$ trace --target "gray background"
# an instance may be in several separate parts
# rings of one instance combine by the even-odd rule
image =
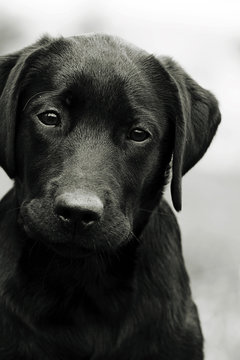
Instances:
[[[237,0],[199,0],[194,1],[188,0],[152,0],[142,1],[112,0],[106,1],[83,0],[53,1],[47,0],[27,1],[9,0],[0,2],[0,55],[14,51],[36,40],[44,33],[55,35],[75,35],[84,32],[104,32],[118,35],[155,54],[170,55],[182,65],[200,84],[213,92],[219,100],[223,118],[221,126],[207,154],[183,179],[183,211],[177,215],[182,230],[184,255],[192,284],[193,294],[199,308],[205,338],[206,360],[238,360],[240,352],[240,238],[239,234],[240,166],[240,38],[240,6]],[[0,197],[11,187],[11,182],[0,168]],[[166,196],[171,200],[167,191]]]

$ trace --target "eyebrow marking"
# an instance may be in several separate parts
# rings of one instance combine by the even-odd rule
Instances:
[[[22,110],[23,113],[30,102],[31,101],[36,97],[39,97],[37,96],[41,97],[41,95],[49,93],[51,93],[51,91],[43,91],[39,92],[30,97],[30,99],[28,99]]]

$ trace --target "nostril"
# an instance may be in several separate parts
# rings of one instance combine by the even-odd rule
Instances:
[[[83,211],[80,215],[79,213],[80,217],[79,215],[79,220],[85,225],[89,225],[99,220],[100,219],[100,215],[98,213],[91,211]]]
[[[70,209],[66,208],[62,206],[57,206],[55,209],[56,216],[57,215],[60,219],[61,220],[62,220],[66,222],[70,222],[72,218],[72,217]]]

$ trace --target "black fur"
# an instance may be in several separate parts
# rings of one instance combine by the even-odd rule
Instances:
[[[5,196],[0,206],[0,360],[101,360],[203,360],[203,341],[196,307],[192,301],[188,278],[183,261],[179,228],[173,213],[161,195],[170,176],[173,204],[178,211],[181,207],[181,178],[203,155],[212,140],[220,120],[217,103],[213,95],[199,86],[170,58],[157,58],[116,38],[104,35],[85,35],[66,39],[44,38],[35,44],[14,54],[0,58],[0,163],[8,174],[15,180],[13,189]],[[82,199],[92,206],[90,200],[94,203],[91,213],[99,215],[94,221],[76,217],[82,215]],[[51,126],[42,123],[39,115],[47,111],[57,113],[60,122]],[[143,129],[149,136],[139,142],[130,136],[132,128]],[[62,200],[71,202],[71,216],[59,207]]]

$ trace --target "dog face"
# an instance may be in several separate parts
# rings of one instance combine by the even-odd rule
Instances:
[[[52,52],[48,59],[38,55],[29,66],[20,101],[20,117],[17,134],[17,160],[21,207],[20,214],[25,230],[30,237],[43,239],[58,249],[75,246],[87,249],[113,249],[131,238],[132,231],[140,226],[139,221],[140,214],[136,215],[136,209],[140,208],[142,193],[146,194],[153,185],[154,177],[163,177],[171,155],[171,147],[163,144],[168,132],[167,116],[164,106],[155,95],[150,82],[144,73],[139,73],[135,63],[125,55],[115,49],[115,43],[103,43],[99,47],[99,39],[95,42],[84,41],[77,43],[64,40],[55,45],[56,53]],[[168,155],[168,160],[160,166],[161,158],[165,159]]]
[[[139,235],[151,211],[160,198],[162,189],[167,177],[169,165],[172,157],[172,198],[177,211],[181,208],[180,195],[181,176],[196,163],[206,150],[216,130],[220,118],[215,99],[208,91],[202,89],[169,59],[158,59],[118,39],[102,35],[90,35],[75,38],[54,40],[46,39],[4,60],[0,66],[5,85],[2,91],[0,106],[7,131],[2,138],[5,145],[1,162],[9,175],[15,177],[20,210],[19,221],[30,238],[41,240],[61,254],[74,256],[94,250],[111,251],[128,241],[135,235]],[[205,133],[205,137],[198,133],[199,129]]]

